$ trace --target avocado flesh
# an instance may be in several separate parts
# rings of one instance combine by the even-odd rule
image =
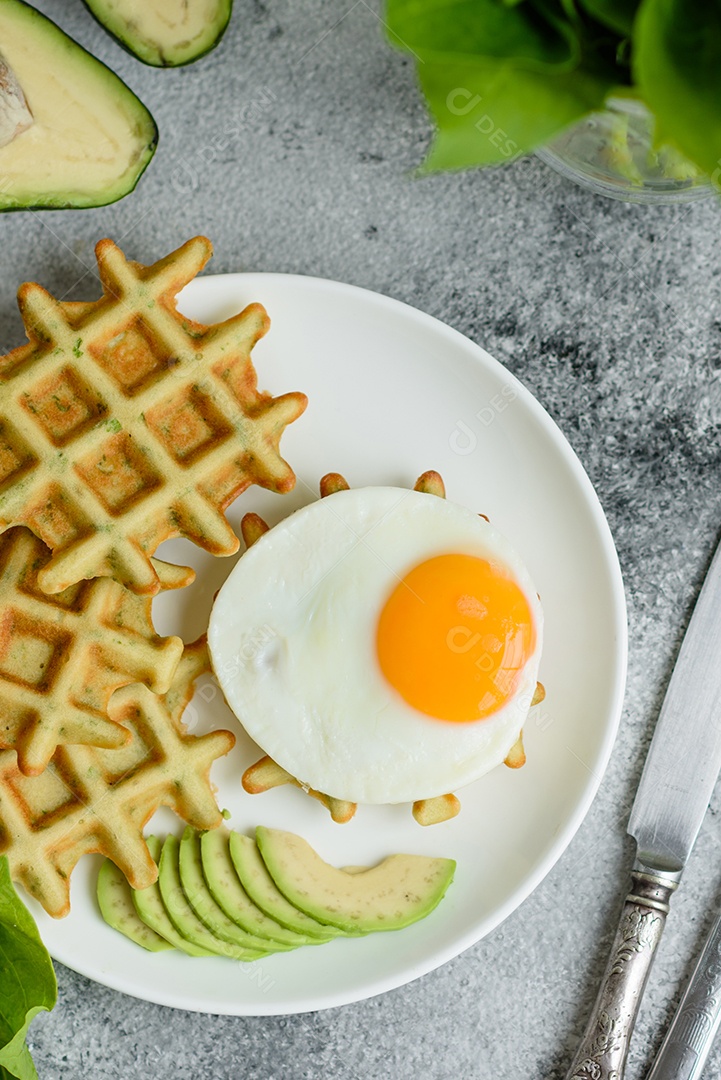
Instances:
[[[266,955],[264,952],[239,946],[216,937],[198,917],[189,903],[182,886],[179,864],[179,842],[176,836],[169,835],[164,842],[160,857],[158,883],[164,907],[172,923],[181,937],[195,946],[215,954],[242,961],[250,961]]]
[[[0,0],[0,41],[4,60],[17,78],[34,123],[0,148],[0,210],[91,207],[112,203],[131,191],[152,157],[157,140],[157,129],[150,113],[122,80],[39,12],[18,0]]]
[[[258,952],[285,951],[292,947],[278,943],[271,944],[268,940],[257,937],[241,929],[234,921],[230,919],[216,902],[209,890],[203,874],[199,834],[189,826],[185,829],[179,848],[179,868],[181,884],[186,897],[195,913],[215,937],[235,945]]]
[[[33,118],[28,108],[24,95],[15,75],[0,53],[0,147],[7,145],[16,137],[33,124]]]
[[[111,860],[106,859],[99,871],[97,885],[97,899],[104,920],[108,925],[145,949],[152,952],[158,952],[174,948],[172,944],[149,927],[138,915],[133,902],[132,890],[123,872]]]
[[[180,935],[171,921],[164,906],[160,892],[158,882],[142,890],[132,890],[132,899],[138,915],[143,922],[177,949],[189,955],[202,957],[215,955],[208,950],[199,948],[187,941]],[[158,863],[162,848],[161,840],[151,836],[146,839],[147,846],[155,862]]]
[[[292,930],[318,942],[326,941],[338,936],[339,930],[332,926],[323,925],[290,902],[277,887],[268,871],[255,842],[252,838],[232,831],[230,835],[229,846],[230,855],[241,883],[250,897],[261,909],[278,922]]]
[[[415,855],[392,855],[376,866],[364,871],[349,873],[326,864],[305,840],[295,834],[258,826],[256,830],[256,841],[263,860],[278,888],[292,905],[321,922],[327,922],[348,933],[401,929],[429,914],[441,900],[452,880],[456,865],[453,860]]]
[[[322,943],[317,939],[313,939],[304,934],[295,933],[271,918],[253,902],[241,883],[230,856],[228,832],[221,828],[200,835],[200,841],[203,873],[210,892],[225,914],[244,930],[257,937],[268,941],[270,949],[276,949],[279,944],[288,947]]]
[[[228,24],[232,10],[232,0],[85,0],[86,6],[106,30],[110,33],[129,51],[146,64],[162,67],[179,66],[192,62],[204,55],[218,44]]]

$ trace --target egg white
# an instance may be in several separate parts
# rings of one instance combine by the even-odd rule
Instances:
[[[535,588],[519,556],[496,529],[468,509],[429,494],[397,488],[377,487],[341,491],[301,509],[268,532],[243,555],[218,594],[211,615],[208,640],[214,670],[229,706],[261,749],[303,784],[337,798],[364,803],[398,803],[445,794],[479,778],[504,760],[524,724],[536,684],[542,645],[543,616]],[[474,555],[501,564],[524,592],[535,622],[536,644],[512,697],[489,718],[463,723],[445,722],[417,712],[387,683],[379,667],[375,644],[378,617],[397,581],[422,561],[447,553]]]

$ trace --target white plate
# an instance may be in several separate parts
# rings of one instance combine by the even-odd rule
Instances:
[[[325,280],[272,274],[240,274],[197,279],[183,293],[180,310],[206,322],[219,321],[257,299],[269,309],[273,328],[253,353],[261,386],[277,393],[303,389],[310,401],[307,412],[286,432],[281,449],[299,476],[295,492],[283,497],[252,488],[232,506],[229,516],[235,527],[246,510],[255,509],[273,523],[317,496],[318,479],[327,471],[341,471],[353,486],[384,484],[411,486],[420,472],[433,467],[443,474],[449,498],[487,514],[524,557],[544,602],[546,626],[541,676],[549,694],[525,727],[527,765],[517,772],[501,767],[460,793],[463,807],[458,819],[424,830],[413,821],[409,807],[360,807],[352,823],[336,826],[322,807],[297,789],[283,788],[250,798],[240,787],[240,774],[258,755],[209,679],[203,681],[188,716],[195,731],[226,725],[239,737],[234,751],[213,769],[221,806],[231,810],[231,827],[250,831],[258,823],[298,831],[333,864],[368,864],[394,851],[449,855],[458,861],[456,880],[436,912],[407,930],[273,956],[249,965],[221,959],[191,959],[176,953],[148,954],[103,924],[94,901],[97,858],[84,858],[73,875],[71,916],[57,923],[32,904],[49,951],[57,960],[105,985],[157,1003],[218,1014],[265,1015],[315,1010],[358,1000],[397,987],[441,965],[490,932],[523,901],[554,865],[583,819],[604,772],[616,732],[625,680],[626,630],[623,584],[610,532],[590,482],[569,445],[541,406],[501,365],[471,341],[433,318],[381,295]],[[199,575],[191,588],[163,596],[155,605],[157,629],[192,639],[205,630],[213,596],[236,560],[211,558],[183,540],[163,545],[162,556],[195,565]],[[156,831],[181,828],[169,811],[160,811]]]

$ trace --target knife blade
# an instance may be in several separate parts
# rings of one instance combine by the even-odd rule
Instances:
[[[719,544],[697,600],[662,705],[629,820],[628,831],[636,840],[637,852],[631,875],[631,888],[624,903],[618,927],[592,1014],[566,1080],[622,1080],[630,1038],[655,951],[664,927],[672,893],[676,889],[704,817],[721,765],[721,548]]]

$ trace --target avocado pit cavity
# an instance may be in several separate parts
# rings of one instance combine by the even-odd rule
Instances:
[[[28,106],[21,86],[14,72],[0,52],[0,147],[7,145],[33,124],[33,116]]]

